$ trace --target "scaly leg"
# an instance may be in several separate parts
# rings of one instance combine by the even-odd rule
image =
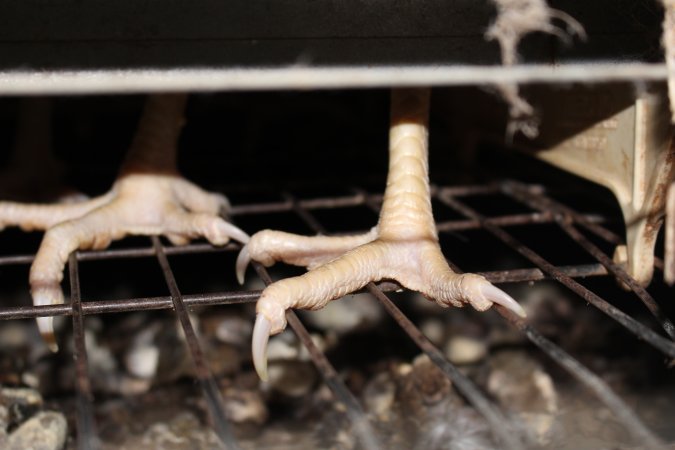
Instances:
[[[20,99],[19,104],[14,144],[7,161],[0,171],[0,197],[17,201],[46,202],[59,201],[79,201],[85,197],[64,185],[65,165],[57,159],[52,148],[52,108],[53,100],[48,98],[31,96]]]
[[[118,178],[110,192],[102,196],[82,203],[59,205],[42,205],[0,204],[0,224],[47,230],[30,271],[31,291],[35,305],[63,303],[63,294],[60,287],[64,267],[70,253],[78,249],[103,249],[113,241],[128,235],[166,235],[174,244],[183,244],[202,236],[215,245],[224,245],[231,237],[245,244],[249,236],[217,215],[230,206],[222,195],[207,192],[179,176],[175,167],[178,138],[184,122],[183,113],[187,95],[160,95],[149,98],[135,138]],[[56,351],[52,317],[38,318],[38,327],[50,347]]]
[[[368,283],[386,279],[395,280],[406,288],[420,292],[444,307],[452,306],[461,307],[467,302],[480,312],[487,309],[494,303],[498,303],[524,317],[524,312],[515,300],[480,276],[472,274],[456,274],[451,270],[441,252],[432,213],[428,178],[427,133],[429,90],[424,89],[392,91],[389,174],[379,221],[375,229],[366,235],[345,238],[321,236],[314,238],[284,234],[272,239],[273,232],[266,230],[254,235],[242,251],[237,266],[240,277],[249,258],[270,265],[276,261],[315,267],[304,275],[279,281],[267,287],[263,292],[257,304],[257,315],[252,344],[254,364],[261,378],[266,379],[266,349],[269,335],[281,332],[286,326],[285,312],[288,308],[319,309],[331,301],[363,287]]]

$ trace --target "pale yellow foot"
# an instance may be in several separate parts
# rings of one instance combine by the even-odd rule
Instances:
[[[452,306],[460,307],[467,303],[482,312],[496,302],[524,317],[524,311],[515,300],[480,276],[472,274],[456,274],[451,270],[441,252],[432,215],[427,170],[427,133],[426,129],[429,94],[428,90],[398,90],[392,94],[392,122],[390,134],[390,162],[386,191],[378,225],[368,234],[350,237],[305,237],[267,230],[254,235],[242,251],[236,267],[241,280],[246,263],[251,259],[270,265],[277,261],[310,267],[310,271],[302,276],[285,279],[270,285],[263,292],[257,304],[257,315],[252,344],[254,364],[261,378],[266,379],[266,349],[269,335],[278,333],[286,327],[285,313],[288,308],[319,309],[331,301],[364,287],[368,283],[387,279],[396,281],[406,288],[420,292],[443,307]]]
[[[36,305],[46,305],[64,302],[60,286],[64,267],[70,253],[78,249],[103,249],[113,241],[128,235],[164,235],[177,244],[184,244],[195,238],[203,237],[215,245],[224,245],[232,238],[243,243],[247,242],[248,236],[236,227],[219,217],[219,212],[228,206],[224,197],[206,192],[176,175],[131,174],[121,177],[115,184],[110,194],[104,196],[107,202],[80,217],[58,223],[47,230],[30,271],[30,283],[33,300]],[[49,343],[53,343],[52,317],[38,318],[38,327]],[[58,205],[65,208],[70,205]]]
[[[34,305],[46,305],[64,302],[60,285],[66,261],[72,252],[79,249],[103,249],[113,241],[128,235],[164,235],[175,244],[187,244],[191,239],[203,237],[215,245],[223,245],[231,239],[246,243],[250,237],[242,231],[219,216],[230,207],[224,196],[207,192],[180,176],[175,169],[176,146],[184,120],[182,115],[186,100],[185,95],[164,95],[151,97],[148,101],[136,135],[120,175],[108,194],[84,202],[54,205],[24,205],[16,203],[0,203],[0,224],[47,230],[30,271],[30,282]],[[38,328],[52,349],[56,349],[52,317],[38,318]]]

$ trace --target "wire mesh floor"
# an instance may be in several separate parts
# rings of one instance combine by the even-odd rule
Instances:
[[[487,185],[433,188],[434,211],[444,253],[455,270],[478,272],[494,283],[509,286],[514,283],[554,282],[575,294],[579,302],[591,305],[607,317],[600,320],[614,321],[633,339],[640,351],[660,353],[665,368],[675,357],[674,328],[666,313],[648,290],[641,288],[606,254],[622,239],[604,225],[608,218],[598,214],[583,214],[556,200],[542,186],[506,181]],[[223,448],[250,447],[250,443],[240,442],[238,430],[230,424],[219,386],[204,355],[203,342],[189,313],[190,309],[256,302],[261,290],[242,288],[210,293],[183,294],[173,258],[182,254],[205,258],[210,253],[236,253],[240,246],[232,243],[220,248],[198,243],[181,247],[165,246],[159,238],[151,238],[147,245],[96,251],[77,252],[69,258],[70,305],[0,307],[0,320],[33,318],[41,316],[71,316],[76,394],[75,408],[77,448],[98,448],[102,445],[94,412],[96,401],[86,360],[92,356],[85,341],[84,317],[119,312],[172,309],[182,329],[194,366],[193,373],[202,392],[209,423]],[[236,203],[230,212],[231,219],[248,232],[255,231],[246,225],[252,218],[265,217],[265,227],[283,229],[290,220],[307,233],[336,233],[366,231],[357,226],[376,222],[382,195],[354,189],[345,195],[310,198],[301,194],[284,193],[279,201]],[[402,310],[404,303],[392,301],[391,292],[400,291],[400,286],[389,282],[368,285],[364,291],[374,298],[408,337],[442,372],[466,401],[487,422],[495,447],[514,449],[537,447],[496,400],[462,369],[453,364]],[[602,404],[630,437],[631,445],[647,448],[659,448],[674,438],[650,428],[639,414],[603,378],[549,337],[529,319],[523,320],[498,305],[491,314],[522,334],[538,351]],[[326,355],[314,342],[302,320],[291,310],[287,315],[289,325],[306,350],[350,425],[348,429],[360,449],[391,448],[375,420]],[[155,258],[165,281],[167,295],[99,300],[87,296],[85,267],[95,261],[130,260],[140,258]],[[616,301],[598,295],[586,282],[595,278],[619,279],[630,291],[631,301]],[[32,262],[33,254],[0,256],[0,266],[26,266]],[[254,263],[257,276],[265,284],[271,283],[278,274]],[[333,229],[335,214],[346,217],[337,229]],[[561,245],[567,247],[564,256],[555,253]],[[438,315],[452,315],[454,310],[439,310]],[[657,278],[663,262],[656,258]],[[233,266],[219,269],[234,272]],[[479,238],[487,243],[473,245]]]

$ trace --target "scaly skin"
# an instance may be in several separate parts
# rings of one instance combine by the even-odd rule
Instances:
[[[395,280],[408,289],[420,292],[444,307],[453,306],[460,307],[467,303],[481,311],[488,309],[493,303],[499,303],[524,317],[524,311],[513,299],[480,276],[472,274],[456,274],[451,270],[441,252],[432,213],[427,160],[429,89],[404,89],[392,91],[389,173],[378,225],[366,235],[347,237],[306,237],[265,230],[254,235],[242,251],[237,263],[238,276],[241,282],[248,260],[253,259],[268,266],[277,261],[306,266],[313,269],[301,276],[282,280],[272,284],[264,290],[257,304],[257,315],[252,344],[254,364],[261,378],[266,379],[266,349],[269,335],[281,332],[286,326],[285,311],[290,308],[315,310],[324,307],[328,302],[360,289],[370,282],[386,279]]]
[[[232,238],[244,243],[248,241],[248,235],[222,219],[219,214],[230,206],[224,196],[207,192],[182,178],[175,169],[177,142],[184,122],[183,113],[187,99],[187,95],[157,95],[148,99],[138,130],[118,178],[109,192],[102,196],[78,203],[49,205],[33,205],[0,201],[0,226],[19,226],[25,229],[46,229],[46,233],[30,270],[30,282],[34,305],[45,305],[63,303],[63,295],[60,286],[66,261],[71,253],[78,249],[103,249],[113,241],[128,235],[164,235],[175,244],[186,244],[193,238],[204,237],[215,245],[224,245]],[[37,318],[39,330],[52,350],[57,349],[53,331],[53,317]]]

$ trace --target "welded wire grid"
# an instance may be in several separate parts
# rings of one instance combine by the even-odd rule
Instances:
[[[495,284],[554,279],[627,329],[638,338],[674,360],[673,324],[659,308],[657,302],[620,267],[578,230],[582,228],[613,245],[621,243],[620,237],[603,226],[603,217],[595,214],[581,214],[549,197],[542,186],[508,181],[489,185],[456,187],[433,187],[432,196],[459,214],[461,218],[437,223],[439,233],[483,229],[534,264],[529,268],[479,273]],[[99,444],[93,412],[93,396],[87,368],[87,353],[84,337],[83,316],[128,311],[173,309],[182,327],[196,369],[195,373],[206,400],[211,425],[224,448],[239,448],[226,417],[223,400],[208,366],[188,314],[189,307],[255,302],[261,293],[255,289],[197,295],[181,295],[167,255],[238,251],[240,245],[232,243],[218,249],[206,244],[194,244],[178,247],[164,246],[158,238],[151,238],[150,246],[126,249],[76,252],[69,259],[71,301],[69,305],[0,307],[0,320],[63,315],[72,315],[76,380],[77,448],[97,448]],[[78,265],[87,261],[143,257],[155,257],[162,270],[169,295],[160,297],[91,301],[81,299]],[[401,288],[394,283],[384,282],[366,287],[417,346],[441,369],[468,401],[488,422],[494,438],[501,448],[523,449],[523,438],[514,430],[496,404],[488,398],[472,380],[463,374],[423,334],[388,297],[386,292]],[[502,317],[608,407],[635,439],[647,448],[660,448],[664,443],[645,426],[632,409],[598,376],[524,320],[498,305],[495,309]],[[294,312],[287,313],[289,324],[308,351],[314,363],[337,401],[341,403],[355,435],[364,449],[383,448],[370,421],[356,398],[348,389],[326,356],[313,343],[308,332]],[[330,232],[316,217],[315,210],[365,206],[378,212],[382,196],[355,189],[352,195],[301,200],[287,192],[279,202],[245,204],[232,207],[230,214],[232,218],[248,215],[293,212],[316,233]],[[596,259],[597,263],[563,266],[555,266],[511,235],[507,228],[538,224],[556,224],[582,248]],[[579,283],[574,279],[608,275],[615,277],[632,290],[654,317],[653,324],[642,324]],[[465,199],[484,195],[500,195],[525,205],[536,212],[485,217],[468,206]],[[0,265],[31,264],[33,255],[0,256]],[[258,275],[266,285],[274,281],[263,266],[253,263]],[[660,324],[666,335],[654,331],[654,324]],[[662,262],[658,257],[654,266],[662,269]],[[449,261],[454,270],[461,272],[461,268]]]

